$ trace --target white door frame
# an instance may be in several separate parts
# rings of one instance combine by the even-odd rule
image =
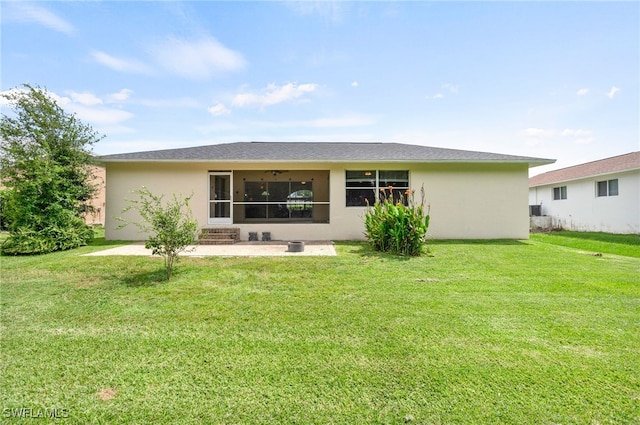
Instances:
[[[208,172],[208,186],[207,209],[208,224],[233,224],[233,171],[220,171],[218,172]],[[228,199],[224,199],[218,200],[215,192],[212,193],[212,176],[215,181],[215,176],[229,176],[229,190]],[[218,203],[228,203],[229,217],[211,217],[212,208]],[[213,208],[214,212],[215,208]]]

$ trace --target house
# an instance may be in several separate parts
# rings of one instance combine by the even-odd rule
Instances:
[[[364,238],[363,219],[367,203],[372,203],[380,189],[392,186],[397,193],[415,189],[419,200],[420,187],[424,185],[427,201],[431,206],[430,235],[434,238],[501,238],[528,239],[527,184],[529,167],[553,163],[546,159],[391,143],[368,143],[240,142],[187,148],[107,155],[100,158],[106,167],[107,185],[106,239],[141,240],[133,225],[119,230],[115,219],[127,205],[126,199],[132,197],[131,191],[145,186],[153,193],[193,195],[190,205],[197,221],[211,232],[237,228],[242,241],[268,231],[274,240],[351,240]]]
[[[93,177],[92,182],[97,188],[93,198],[89,201],[89,205],[93,208],[93,211],[85,214],[84,218],[86,223],[90,225],[104,225],[105,208],[106,204],[105,193],[105,184],[106,172],[104,167],[98,166],[92,166],[91,168]]]
[[[630,153],[548,172],[529,178],[529,201],[531,205],[539,205],[542,215],[550,217],[551,227],[581,231],[596,231],[627,234],[640,234],[640,151]]]

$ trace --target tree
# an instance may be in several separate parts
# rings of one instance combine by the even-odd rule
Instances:
[[[89,126],[78,120],[75,115],[66,113],[45,89],[25,85],[0,94],[4,101],[13,107],[13,116],[2,114],[0,121],[0,180],[6,189],[3,194],[2,213],[10,234],[2,246],[2,254],[37,254],[73,248],[87,244],[93,237],[93,230],[84,223],[83,215],[92,210],[89,203],[98,188],[93,184],[91,165],[95,162],[90,149],[101,137]]]
[[[180,253],[188,250],[188,246],[194,243],[198,229],[198,223],[193,219],[191,210],[189,206],[190,196],[183,199],[173,194],[172,199],[167,202],[163,202],[164,195],[155,195],[145,187],[132,192],[139,195],[139,199],[128,199],[129,205],[121,212],[126,213],[131,210],[137,211],[142,221],[132,222],[142,232],[147,234],[148,238],[145,242],[145,247],[152,250],[153,255],[159,255],[163,257],[167,280],[171,280],[173,267]],[[123,217],[117,219],[123,223],[119,228],[123,228],[129,224]]]

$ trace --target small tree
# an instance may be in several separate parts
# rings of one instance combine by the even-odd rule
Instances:
[[[380,197],[377,193],[375,205],[369,207],[365,215],[365,236],[376,251],[389,252],[399,255],[417,256],[423,253],[430,220],[429,206],[425,207],[425,198],[424,187],[421,187],[421,201],[419,205],[415,201],[415,191],[407,190],[404,194],[395,192],[390,185],[387,195],[386,189],[381,189]]]
[[[37,254],[73,248],[87,244],[93,237],[93,231],[84,222],[83,215],[91,210],[90,202],[96,191],[90,165],[95,163],[89,148],[100,139],[91,127],[82,123],[73,115],[65,113],[48,92],[42,88],[25,85],[21,88],[10,90],[0,95],[12,108],[14,113],[10,116],[3,114],[0,121],[0,180],[5,188],[2,195],[2,221],[11,233],[2,245],[2,254]]]
[[[188,250],[188,246],[194,243],[198,229],[198,224],[193,218],[189,203],[191,196],[181,199],[174,194],[171,200],[165,203],[163,201],[164,195],[155,195],[143,186],[143,188],[132,192],[138,194],[139,199],[128,199],[129,205],[123,210],[123,214],[131,210],[137,211],[142,221],[132,222],[140,231],[149,235],[145,243],[145,247],[152,250],[153,255],[159,255],[164,258],[167,280],[171,280],[173,268],[179,254]],[[129,224],[126,220],[121,217],[117,219],[123,223],[119,228],[123,228]]]

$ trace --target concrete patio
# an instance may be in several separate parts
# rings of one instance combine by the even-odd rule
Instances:
[[[332,241],[305,241],[304,252],[288,252],[288,241],[272,241],[270,242],[241,242],[229,245],[198,245],[190,246],[188,251],[180,254],[180,256],[191,257],[219,256],[230,257],[244,256],[248,257],[269,256],[337,256],[335,248]],[[136,242],[131,244],[88,254],[85,256],[109,256],[113,255],[128,256],[151,256],[151,250],[145,248],[144,242]]]

